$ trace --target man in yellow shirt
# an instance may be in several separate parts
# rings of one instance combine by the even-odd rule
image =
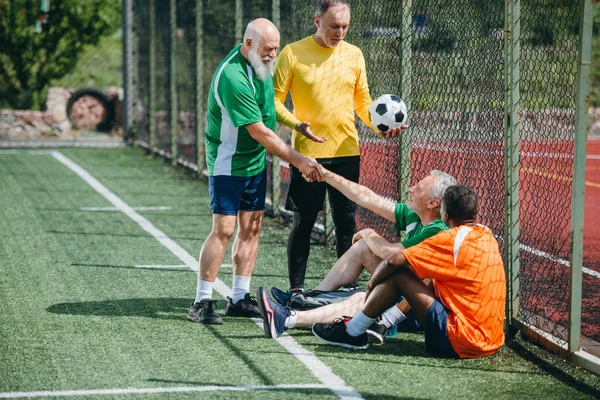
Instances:
[[[337,174],[353,182],[359,182],[360,157],[358,133],[355,126],[355,113],[370,127],[376,130],[370,123],[368,108],[372,101],[367,82],[364,57],[359,48],[344,41],[350,19],[350,7],[346,0],[317,0],[314,20],[317,30],[315,34],[285,46],[277,60],[274,75],[275,107],[278,122],[294,130],[292,137],[292,147],[303,155],[316,158],[318,162]],[[337,256],[341,257],[352,244],[352,236],[356,232],[355,213],[356,205],[337,190],[322,182],[309,183],[303,180],[301,174],[295,167],[291,166],[291,181],[285,208],[294,212],[294,220],[288,241],[288,267],[291,290],[301,290],[304,286],[304,281],[310,248],[310,237],[318,212],[322,209],[326,191],[328,191],[335,228]],[[395,138],[405,126],[380,133],[384,138]],[[289,91],[291,94],[294,108],[292,113],[283,106]]]

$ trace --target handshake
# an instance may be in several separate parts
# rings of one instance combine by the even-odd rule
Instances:
[[[325,181],[327,176],[331,172],[326,169],[313,158],[309,157],[304,157],[298,168],[301,173],[304,179],[308,182],[321,182]]]

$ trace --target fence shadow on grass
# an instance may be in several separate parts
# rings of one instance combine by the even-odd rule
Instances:
[[[132,299],[124,299],[82,302],[64,303],[55,304],[47,308],[46,311],[56,314],[119,317],[129,316],[161,319],[168,320],[185,320],[191,303],[191,298],[134,298]],[[217,300],[215,306],[216,310],[224,310],[226,305],[226,300]]]
[[[600,399],[600,381],[596,375],[573,365],[550,353],[533,343],[531,343],[524,337],[517,337],[516,339],[507,343],[507,347],[523,358],[537,366],[542,371],[552,376],[556,379],[584,394],[593,396],[595,398]]]

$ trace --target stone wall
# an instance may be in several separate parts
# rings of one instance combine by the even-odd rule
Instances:
[[[17,140],[28,139],[37,139],[48,137],[73,138],[82,132],[75,130],[67,115],[67,104],[74,91],[64,88],[55,87],[49,89],[45,106],[45,111],[17,110],[0,110],[0,139],[13,139]],[[110,87],[103,90],[115,108],[114,112],[115,120],[112,133],[120,135],[121,119],[121,101],[123,97],[121,88]]]

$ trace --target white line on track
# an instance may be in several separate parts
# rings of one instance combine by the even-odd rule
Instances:
[[[525,251],[530,253],[550,260],[558,263],[566,267],[570,267],[570,262],[561,258],[557,257],[545,252],[520,243],[520,248]],[[600,279],[600,272],[595,271],[586,267],[582,267],[582,272]]]
[[[191,270],[198,271],[198,264],[196,259],[159,229],[154,226],[151,222],[139,214],[135,210],[107,188],[83,168],[56,150],[52,156],[79,176],[89,185],[113,205],[124,213],[175,255]],[[350,387],[327,366],[317,358],[315,354],[303,348],[292,338],[288,335],[284,335],[276,341],[289,352],[298,358],[317,379],[325,385],[337,396],[342,399],[358,399],[363,397]],[[214,284],[214,288],[224,297],[231,296],[231,289],[218,277]],[[262,329],[262,322],[255,320],[256,324]]]
[[[140,394],[182,393],[203,392],[236,391],[279,390],[318,389],[327,389],[327,385],[276,385],[272,386],[199,386],[177,387],[136,388],[116,389],[78,390],[52,391],[20,392],[10,392],[0,393],[0,398],[6,399],[15,398],[63,397],[82,396],[115,395]]]

